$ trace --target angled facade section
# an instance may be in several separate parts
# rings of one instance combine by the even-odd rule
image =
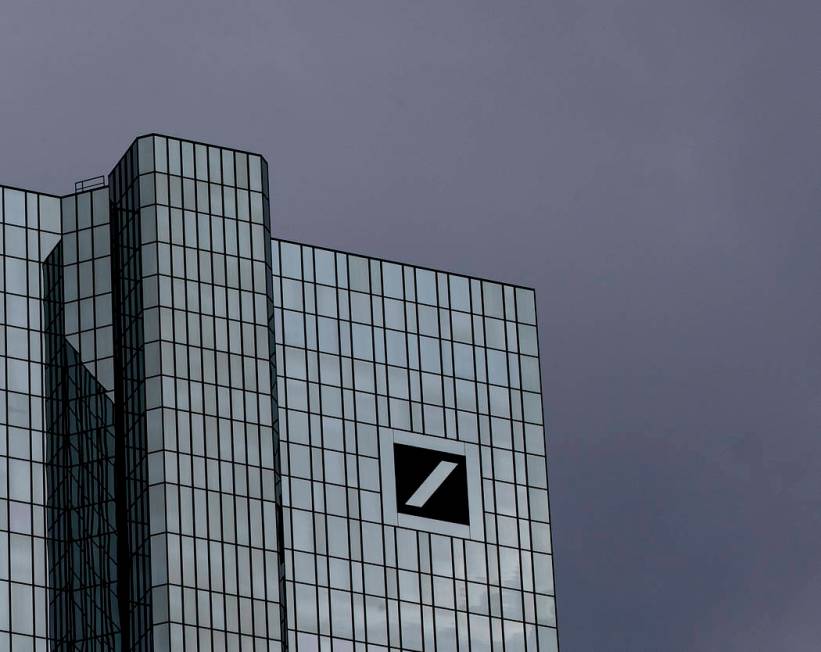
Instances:
[[[43,310],[44,390],[46,433],[49,577],[50,592],[49,629],[54,649],[73,649],[77,644],[101,650],[121,650],[120,625],[117,594],[118,565],[116,451],[113,391],[113,356],[109,212],[107,188],[75,194],[62,200],[62,238],[45,259],[42,269],[44,292]]]

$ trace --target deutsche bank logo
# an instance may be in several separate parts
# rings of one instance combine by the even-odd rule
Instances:
[[[465,456],[451,453],[394,443],[394,456],[396,487],[396,509],[400,513],[466,525],[470,524],[466,462]]]
[[[484,518],[478,444],[441,437],[408,432],[389,428],[379,428],[383,519],[386,524],[476,540],[484,540]]]

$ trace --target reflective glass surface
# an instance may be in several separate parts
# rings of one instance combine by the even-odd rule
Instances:
[[[41,281],[41,264],[60,239],[60,198],[0,186],[0,259],[3,272],[0,282],[0,649],[46,650],[49,633],[49,596],[47,444],[44,409],[46,366],[44,356],[42,314],[46,292]]]
[[[278,392],[289,644],[300,649],[551,651],[557,649],[543,430],[533,294],[531,290],[281,241],[272,242],[276,317]],[[438,512],[421,501],[462,500],[458,488],[447,490],[447,475],[463,463],[448,445],[475,452],[479,528],[456,529],[466,522],[469,507],[440,505]],[[406,499],[412,488],[396,489],[396,483],[418,483],[439,463],[445,466],[412,509],[396,503],[399,493]],[[398,436],[434,452],[412,455],[394,443]],[[407,464],[428,464],[427,469],[407,468]],[[403,512],[418,516],[403,522]]]
[[[155,135],[138,137],[111,172],[106,186],[57,197],[0,186],[0,650],[244,650],[553,652],[557,647],[550,524],[534,295],[530,289],[272,239],[266,161],[256,154]]]

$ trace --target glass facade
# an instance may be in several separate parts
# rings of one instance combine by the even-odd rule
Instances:
[[[139,139],[111,173],[112,228],[115,256],[115,339],[122,345],[121,367],[116,370],[115,401],[121,407],[128,503],[128,557],[131,563],[125,637],[131,649],[281,649],[280,559],[277,546],[276,439],[273,420],[271,267],[266,164],[259,156],[159,136]]]
[[[286,650],[349,651],[427,650],[551,652],[558,649],[534,294],[533,290],[272,239],[266,162],[260,155],[156,135],[138,137],[109,175],[107,186],[60,197],[2,188],[2,333],[0,351],[0,650]]]
[[[552,651],[557,645],[534,297],[530,290],[286,242],[273,242],[281,464],[284,512],[284,546],[289,645],[296,649]],[[454,488],[444,503],[435,504],[445,485],[436,481],[414,502],[413,495],[441,464],[454,470],[462,464],[467,492]]]
[[[70,649],[77,644],[97,650],[121,650],[117,596],[116,443],[114,414],[113,373],[112,297],[108,190],[103,188],[62,199],[62,239],[46,257],[42,268],[43,290],[44,397],[45,405],[47,480],[47,516],[51,633],[54,649]]]
[[[2,266],[0,277],[0,650],[48,650],[49,572],[47,540],[46,430],[44,420],[44,353],[42,316],[44,307],[44,290],[40,268],[45,257],[61,239],[60,198],[0,186],[0,226],[0,259]]]

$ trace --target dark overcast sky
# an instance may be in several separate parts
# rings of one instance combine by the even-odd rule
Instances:
[[[816,0],[533,0],[299,0],[99,3],[71,2],[5,2],[0,13],[0,182],[58,193],[70,192],[76,179],[107,173],[136,134],[155,131],[261,152],[271,164],[273,231],[279,236],[533,286],[538,294],[562,651],[817,651],[821,645],[821,3]]]

